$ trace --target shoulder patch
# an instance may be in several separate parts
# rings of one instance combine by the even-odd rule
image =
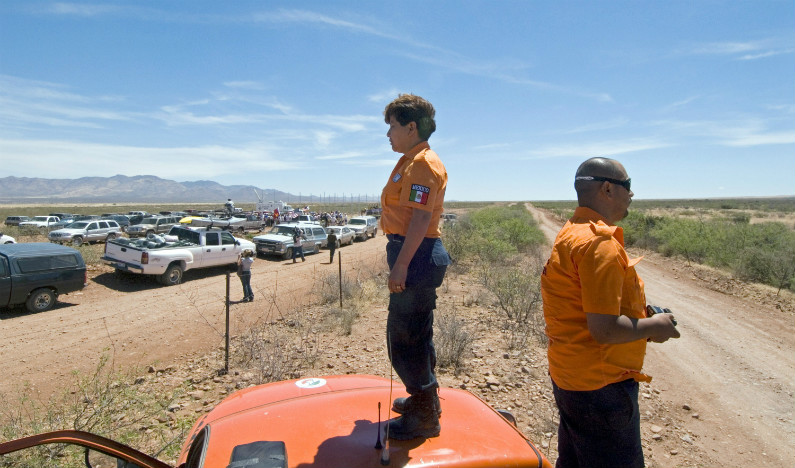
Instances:
[[[430,190],[428,187],[416,184],[412,184],[409,199],[409,200],[423,205],[427,204],[429,194]]]
[[[392,179],[393,184],[394,183],[398,182],[401,178],[402,177],[400,173],[396,174],[395,175]]]

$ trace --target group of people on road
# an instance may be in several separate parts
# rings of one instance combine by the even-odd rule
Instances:
[[[630,259],[624,248],[623,230],[615,224],[626,216],[632,199],[631,180],[622,164],[606,157],[592,157],[581,164],[575,172],[574,185],[579,207],[558,234],[540,279],[548,342],[549,370],[555,401],[560,413],[557,467],[644,467],[638,405],[638,383],[652,380],[642,369],[647,342],[661,343],[680,336],[673,313],[647,316],[644,286],[635,268],[640,259]],[[440,221],[448,179],[446,168],[427,141],[436,128],[434,107],[425,98],[410,94],[402,94],[386,106],[383,114],[392,151],[402,154],[389,175],[381,195],[381,226],[387,238],[386,259],[389,269],[387,284],[389,292],[386,338],[389,360],[410,396],[392,401],[392,410],[401,416],[389,420],[384,429],[387,437],[400,440],[436,437],[441,433],[440,417],[442,410],[435,371],[436,355],[433,340],[433,321],[438,289],[452,260],[441,242]],[[248,281],[253,254],[241,257],[243,289],[247,300],[254,299]],[[302,246],[303,234],[297,226],[294,237],[293,263],[299,255],[304,260]],[[329,235],[330,261],[334,258],[336,239]]]

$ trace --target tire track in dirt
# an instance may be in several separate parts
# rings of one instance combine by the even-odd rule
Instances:
[[[222,269],[188,271],[182,284],[171,287],[158,286],[153,278],[129,277],[117,278],[111,269],[103,268],[103,273],[93,275],[88,286],[80,293],[63,296],[55,308],[44,313],[28,314],[17,309],[0,313],[0,360],[3,364],[3,377],[0,381],[0,393],[10,393],[25,381],[44,398],[71,382],[70,373],[76,371],[86,374],[94,370],[103,353],[107,353],[119,369],[152,364],[168,365],[185,356],[223,346],[226,285],[225,275]],[[328,252],[324,250],[318,254],[306,256],[306,263],[258,258],[253,267],[252,284],[256,298],[254,302],[230,304],[230,334],[242,333],[253,323],[275,319],[290,310],[308,303],[312,289],[324,275],[337,275],[338,264],[328,265]],[[379,235],[374,238],[339,249],[346,275],[356,275],[358,271],[386,270],[384,236]],[[242,296],[241,284],[235,275],[230,276],[230,298],[234,301]]]

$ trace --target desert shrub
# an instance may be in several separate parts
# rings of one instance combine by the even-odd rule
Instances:
[[[505,262],[508,258],[519,253],[530,253],[546,243],[543,234],[537,227],[535,220],[522,204],[509,206],[500,206],[481,209],[461,218],[459,222],[452,226],[443,230],[443,240],[453,259],[490,263]]]
[[[625,245],[629,246],[633,246],[646,249],[655,250],[660,245],[657,239],[652,233],[656,226],[661,222],[663,218],[659,216],[648,215],[639,211],[631,211],[627,217],[618,224],[624,229],[624,235]]]
[[[314,291],[320,304],[326,304],[339,303],[341,291],[343,300],[350,299],[360,292],[361,287],[355,279],[347,275],[340,277],[338,273],[329,273],[321,276],[319,280],[315,282]]]
[[[726,269],[742,279],[771,285],[780,289],[785,288],[795,290],[795,233],[782,223],[772,222],[749,224],[746,213],[736,214],[731,218],[711,219],[700,218],[693,219],[665,217],[657,218],[641,214],[631,214],[622,223],[626,244],[653,249],[667,256],[680,256],[690,261]]]
[[[123,372],[114,371],[105,354],[101,359],[93,373],[86,375],[74,372],[72,385],[62,393],[54,396],[45,402],[37,401],[33,396],[36,391],[25,386],[16,392],[18,400],[12,403],[7,395],[0,395],[0,439],[9,440],[44,432],[67,429],[81,430],[104,436],[134,447],[147,446],[154,449],[153,456],[175,457],[180,448],[179,444],[192,421],[177,420],[167,424],[152,424],[152,421],[169,421],[168,408],[174,401],[179,392],[146,392],[139,389],[140,380],[136,378],[137,369]],[[1,456],[0,467],[44,466],[53,467],[74,467],[85,466],[82,461],[83,450],[71,445],[49,444]],[[183,434],[179,438],[173,438],[174,429]]]
[[[254,326],[241,335],[238,346],[235,351],[234,358],[242,367],[251,369],[256,372],[258,383],[266,383],[301,377],[304,370],[312,368],[318,359],[320,348],[319,337],[311,330],[303,329],[300,323],[289,321],[287,329],[269,324]]]
[[[434,342],[437,358],[437,366],[444,368],[452,368],[456,376],[465,366],[465,358],[472,354],[472,345],[475,340],[475,335],[468,330],[465,321],[457,317],[455,310],[448,312],[435,314],[434,327]]]
[[[546,344],[545,325],[542,308],[540,285],[540,276],[543,265],[540,257],[521,258],[504,265],[491,265],[484,267],[481,271],[481,281],[495,298],[495,304],[500,313],[501,319],[501,327],[508,335],[508,349],[518,349],[524,347],[528,339],[534,338],[542,344]]]
[[[343,335],[350,335],[353,330],[353,326],[356,320],[360,315],[358,308],[354,306],[355,307],[333,307],[326,310],[327,318],[330,318],[337,326],[341,331]]]

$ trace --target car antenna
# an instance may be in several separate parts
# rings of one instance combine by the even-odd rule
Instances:
[[[384,446],[382,446],[380,429],[381,419],[381,403],[379,400],[378,405],[378,415],[377,436],[377,441],[374,448],[376,449],[380,449]]]
[[[389,425],[387,422],[386,426],[384,448],[382,449],[380,461],[381,465],[386,466],[390,464],[389,445]],[[389,331],[387,334],[387,345],[390,367],[390,383],[389,400],[390,406],[392,401],[393,379],[393,367],[391,361],[391,337]],[[379,413],[379,421],[380,419],[380,411]],[[380,435],[380,427],[379,429],[379,437]]]

